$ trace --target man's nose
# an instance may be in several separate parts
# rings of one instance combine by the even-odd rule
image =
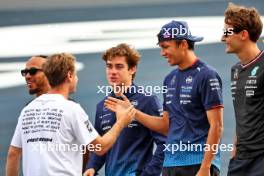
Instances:
[[[115,74],[119,71],[114,67],[110,69],[110,73],[113,74]]]
[[[222,35],[221,40],[221,42],[225,42],[226,40],[226,36],[224,35]]]
[[[161,49],[160,54],[161,56],[165,56],[165,51]]]
[[[29,73],[25,73],[25,79],[30,79],[32,77]]]

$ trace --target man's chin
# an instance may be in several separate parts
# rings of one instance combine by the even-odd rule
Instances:
[[[234,53],[234,52],[231,48],[227,47],[225,50],[225,52],[229,54]]]
[[[235,53],[231,50],[226,50],[226,53],[228,54],[232,54]]]
[[[36,94],[38,91],[35,89],[29,89],[29,94],[32,95]]]
[[[117,86],[121,86],[123,84],[116,82],[112,82],[109,84],[113,87]]]

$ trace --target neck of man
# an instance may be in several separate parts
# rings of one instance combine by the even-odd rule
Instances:
[[[261,51],[258,47],[256,43],[250,42],[249,43],[244,45],[244,46],[237,54],[238,57],[241,63],[242,64],[246,64],[248,63],[257,57]]]
[[[185,55],[182,59],[182,61],[178,66],[180,70],[184,70],[188,68],[194,64],[197,60],[197,57],[192,50],[187,50],[189,51],[186,51]]]
[[[51,88],[50,92],[49,90],[48,93],[49,94],[60,94],[66,99],[70,98],[69,97],[70,92],[69,91],[69,86],[66,84],[61,84],[61,85]]]
[[[47,93],[50,89],[50,87],[48,86],[46,87],[43,88],[43,89],[36,93],[36,97],[38,97],[43,94]]]
[[[124,94],[128,88],[132,85],[132,80],[126,83],[123,83],[120,85],[115,86],[119,88],[115,88],[118,90],[114,91],[114,92],[117,97],[120,97],[122,93]]]

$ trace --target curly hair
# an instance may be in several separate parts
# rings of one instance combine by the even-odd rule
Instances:
[[[117,56],[124,56],[126,59],[127,64],[129,69],[134,67],[137,66],[137,65],[139,61],[141,56],[138,51],[133,48],[131,48],[128,44],[122,43],[114,47],[112,47],[110,48],[103,53],[102,58],[105,62],[110,59]],[[135,72],[132,76],[133,80],[134,78],[136,73]]]
[[[254,42],[257,42],[262,32],[263,25],[261,20],[260,15],[256,8],[252,7],[248,8],[243,6],[236,5],[232,3],[229,3],[227,8],[225,12],[225,23],[233,26],[235,30],[240,32],[240,31],[244,30],[248,31],[250,40]]]

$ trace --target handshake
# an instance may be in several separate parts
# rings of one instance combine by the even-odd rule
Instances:
[[[121,97],[124,99],[122,100],[116,98],[110,97],[109,97],[106,99],[104,104],[106,108],[116,113],[116,123],[119,123],[123,125],[123,127],[125,127],[129,125],[132,120],[133,120],[136,113],[136,110],[125,95],[121,94]]]

